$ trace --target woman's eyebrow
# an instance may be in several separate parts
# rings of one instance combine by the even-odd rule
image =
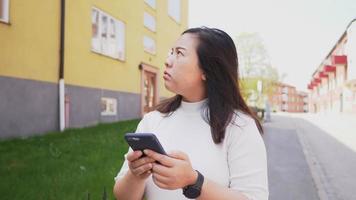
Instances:
[[[179,47],[175,47],[176,50],[183,49],[181,50],[186,50],[186,48],[178,46]]]

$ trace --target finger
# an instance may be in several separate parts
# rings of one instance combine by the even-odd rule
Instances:
[[[133,173],[138,176],[143,174],[147,171],[151,170],[152,169],[152,165],[153,164],[149,163],[147,164],[146,164],[137,168],[131,168],[132,173]]]
[[[169,169],[170,168],[163,165],[155,163],[153,163],[152,167],[152,171],[155,173],[157,173],[161,175],[162,176],[164,176],[169,177],[171,173],[171,170]]]
[[[135,151],[128,153],[126,157],[127,160],[131,162],[141,157],[143,153],[140,151]]]
[[[164,184],[168,184],[167,185],[171,182],[171,179],[165,176],[163,176],[157,173],[153,173],[152,176],[153,178],[160,182]]]
[[[169,189],[168,185],[165,184],[161,182],[156,179],[153,178],[153,182],[160,188],[165,189]]]
[[[132,162],[131,165],[132,168],[136,168],[145,164],[154,162],[155,160],[152,158],[148,157],[144,157],[139,159],[138,159]]]
[[[170,166],[169,167],[173,166],[173,162],[174,163],[173,159],[165,155],[157,153],[151,150],[145,149],[144,152],[146,155],[154,159],[162,164],[166,166]]]
[[[187,160],[189,159],[188,155],[183,152],[179,151],[172,151],[170,152],[169,152],[168,156],[170,156],[170,157],[182,160]]]
[[[140,176],[147,172],[147,171],[151,171],[152,167],[152,164],[147,164],[142,166],[141,166],[137,168],[130,168],[133,174],[137,175],[135,176]]]
[[[146,178],[152,174],[152,172],[153,171],[149,170],[140,175],[139,176],[143,178]]]

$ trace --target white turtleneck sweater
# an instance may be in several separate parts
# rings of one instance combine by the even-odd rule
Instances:
[[[146,114],[140,122],[137,128],[136,132],[154,133],[161,143],[166,152],[173,150],[178,150],[186,153],[189,157],[193,168],[201,172],[207,178],[229,189],[241,192],[251,199],[256,200],[268,200],[267,163],[266,152],[264,143],[253,119],[247,115],[237,111],[236,115],[226,129],[225,138],[220,144],[215,144],[212,139],[211,132],[209,124],[204,121],[202,113],[207,109],[206,100],[192,103],[182,101],[181,106],[171,115],[166,117],[158,111],[154,111]],[[145,196],[147,200],[179,200],[186,199],[182,193],[182,189],[174,190],[164,190],[155,185],[151,176],[146,179],[145,190]],[[129,170],[127,161],[126,159],[123,165],[115,180],[122,178]],[[129,152],[133,150],[130,147]]]

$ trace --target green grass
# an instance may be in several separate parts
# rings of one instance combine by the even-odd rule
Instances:
[[[44,200],[51,200],[58,199],[72,200],[88,199],[88,192],[92,200],[102,199],[105,187],[108,199],[114,199],[112,192],[114,181],[113,179],[121,167],[124,160],[123,155],[127,152],[128,146],[123,138],[124,133],[134,131],[139,121],[137,120],[126,121],[109,124],[100,124],[94,127],[90,127],[78,129],[70,129],[61,133],[55,132],[40,136],[33,137],[25,139],[15,139],[0,141],[0,199],[5,200],[11,199]]]

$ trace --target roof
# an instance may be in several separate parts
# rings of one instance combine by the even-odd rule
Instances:
[[[347,26],[345,30],[339,39],[334,46],[323,60],[317,69],[313,72],[312,76],[313,76],[318,72],[320,67],[322,67],[324,64],[324,60],[326,60],[332,53],[336,48],[339,43],[341,42],[344,37],[346,37],[347,33],[347,31],[354,22],[356,22],[356,18],[354,18]]]

